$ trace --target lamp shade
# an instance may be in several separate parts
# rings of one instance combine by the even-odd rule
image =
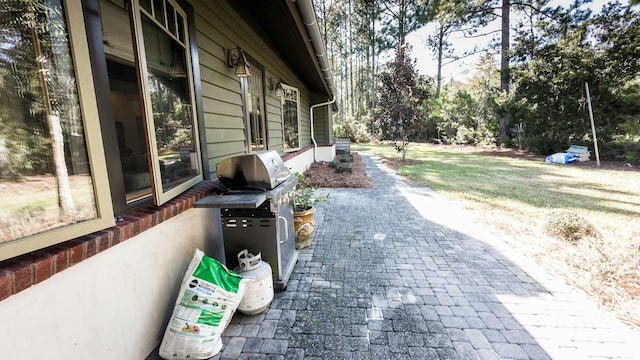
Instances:
[[[239,61],[237,65],[236,64],[235,74],[236,76],[241,77],[247,77],[251,74],[249,74],[248,65]]]
[[[248,63],[247,62],[244,52],[242,49],[238,49],[238,58],[236,64],[235,75],[239,77],[246,77],[250,76],[249,67],[250,67]]]
[[[276,85],[275,88],[275,95],[279,97],[285,96],[284,95],[284,90],[281,81],[279,80]]]

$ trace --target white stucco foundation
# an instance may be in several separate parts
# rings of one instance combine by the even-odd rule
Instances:
[[[335,146],[336,145],[327,145],[325,146],[320,146],[317,148],[316,159],[318,161],[322,161],[329,162],[334,160],[336,155]]]
[[[84,261],[0,302],[0,345],[3,359],[128,359],[137,360],[144,359],[159,343],[172,310],[182,278],[195,249],[199,248],[209,255],[219,259],[223,253],[217,209],[191,209],[183,213]]]
[[[297,172],[301,174],[305,172],[311,165],[314,161],[314,148],[310,148],[302,153],[297,155],[293,158],[285,161],[285,165],[293,172]],[[330,145],[328,146],[318,146],[316,154],[316,161],[323,161],[327,162],[335,160],[335,145]]]

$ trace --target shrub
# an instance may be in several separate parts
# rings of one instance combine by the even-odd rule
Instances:
[[[346,119],[337,119],[333,127],[333,133],[334,137],[339,138],[349,139],[353,142],[362,143],[370,142],[373,138],[366,123],[371,121],[367,116],[357,119],[348,116]]]
[[[550,212],[545,224],[545,230],[549,235],[560,238],[573,244],[577,243],[580,239],[600,239],[601,236],[595,227],[584,218],[574,212],[561,210],[555,210]]]
[[[523,144],[525,148],[534,152],[538,154],[545,155],[551,154],[556,152],[563,151],[568,148],[568,143],[565,141],[561,141],[556,139],[552,139],[544,135],[538,135],[534,136],[525,136],[523,139]]]
[[[330,162],[329,161],[328,166],[332,168],[336,168],[340,163],[340,161],[336,160],[334,160]]]
[[[352,154],[344,154],[340,156],[339,161],[339,162],[344,163],[352,163],[354,159]]]
[[[640,164],[640,142],[627,139],[619,141],[613,141],[602,145],[600,149],[600,158],[606,160],[624,161],[625,162],[636,165]]]
[[[338,173],[342,173],[347,172],[351,173],[352,171],[352,165],[351,163],[341,162],[336,165],[335,170]]]

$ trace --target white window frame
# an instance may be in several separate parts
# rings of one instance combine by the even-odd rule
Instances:
[[[283,84],[282,85],[284,92],[283,96],[280,97],[281,101],[282,121],[283,148],[285,152],[290,152],[299,150],[301,147],[301,124],[300,101],[300,92],[298,88],[289,85]],[[298,147],[292,148],[287,148],[286,138],[285,133],[286,131],[285,126],[286,128],[284,113],[285,115],[285,104],[287,100],[296,102],[297,128]],[[295,100],[286,97],[287,93],[292,91],[295,92]]]
[[[98,119],[98,112],[88,48],[88,42],[86,37],[85,26],[81,2],[73,0],[63,0],[62,3],[65,8],[67,28],[77,86],[79,103],[85,134],[85,140],[89,160],[97,214],[96,218],[12,241],[0,245],[0,261],[40,249],[107,228],[115,225],[101,131]]]

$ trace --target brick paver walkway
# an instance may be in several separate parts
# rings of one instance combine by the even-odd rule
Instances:
[[[321,204],[316,214],[316,232],[312,247],[301,251],[298,263],[286,290],[278,293],[266,314],[247,317],[237,312],[224,334],[225,348],[215,359],[544,359],[640,359],[640,335],[597,307],[580,292],[543,272],[527,259],[520,257],[499,241],[491,237],[466,214],[427,189],[410,188],[371,156],[362,154],[374,186],[370,189],[330,189],[331,199]]]

